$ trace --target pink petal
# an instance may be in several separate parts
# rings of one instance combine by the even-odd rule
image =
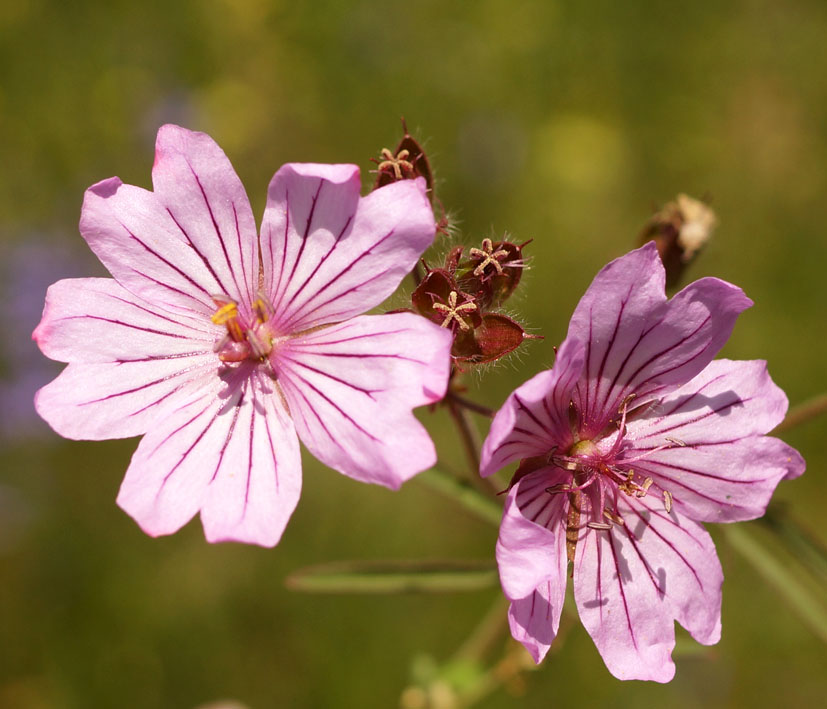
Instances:
[[[124,183],[114,177],[91,186],[85,193],[79,228],[88,245],[119,283],[144,301],[209,316],[216,310],[210,296],[223,290],[210,268],[185,239],[180,229],[154,193]]]
[[[544,582],[551,581],[554,587],[555,611],[558,623],[566,585],[566,574],[565,523],[567,511],[567,499],[565,495],[546,493],[546,487],[571,479],[552,468],[546,468],[526,476],[511,488],[506,500],[496,552],[501,582],[505,595],[511,600],[527,597]]]
[[[635,471],[641,475],[651,477],[655,484],[650,490],[666,490],[672,495],[674,507],[683,514],[698,521],[729,522],[753,519],[763,514],[778,483],[785,478],[794,478],[804,472],[805,464],[799,453],[779,439],[767,436],[752,436],[729,442],[701,443],[664,449],[634,463]]]
[[[278,541],[299,497],[301,469],[296,435],[270,384],[249,379],[236,385],[232,394],[219,396],[215,386],[202,391],[184,404],[167,410],[161,422],[143,438],[131,462],[118,497],[118,504],[151,536],[174,533],[200,510],[208,541],[239,541],[273,547]]]
[[[219,466],[207,491],[201,511],[201,517],[207,540],[211,542],[229,541],[246,542],[272,547],[278,543],[299,499],[301,487],[301,457],[295,427],[275,391],[273,382],[262,376],[259,382],[247,388],[247,400],[243,402],[233,431],[225,450],[224,464]]]
[[[327,465],[356,479],[396,488],[408,478],[432,465],[437,460],[433,444],[424,428],[411,413],[412,408],[439,400],[444,396],[450,367],[449,354],[452,340],[450,332],[414,314],[399,313],[355,318],[348,322],[314,331],[290,340],[276,353],[274,364],[300,438],[315,456]]]
[[[255,221],[246,192],[226,155],[210,136],[173,125],[164,125],[158,132],[152,177],[156,196],[178,228],[179,236],[197,255],[217,281],[219,291],[239,302],[252,303],[256,296],[258,273],[258,236]]]
[[[559,629],[561,602],[548,600],[556,593],[551,581],[540,584],[528,597],[513,601],[510,605],[508,615],[509,627],[512,637],[523,645],[532,657],[535,663],[539,664],[545,657]]]
[[[782,390],[773,383],[764,361],[733,361],[722,359],[713,361],[698,375],[650,409],[627,421],[627,437],[634,441],[634,450],[641,452],[669,443],[667,437],[691,446],[715,444],[769,432],[784,419],[788,405],[787,397]]]
[[[290,164],[281,168],[271,181],[262,227],[262,255],[266,290],[272,297],[280,330],[289,333],[353,317],[379,304],[392,293],[433,240],[435,227],[432,210],[426,197],[424,180],[406,180],[383,187],[360,199],[358,167],[348,165],[312,165]]]
[[[179,313],[164,311],[138,299],[112,279],[85,278],[61,280],[49,287],[42,319],[33,335],[43,353],[52,359],[68,362],[126,362],[183,358],[212,352],[216,328],[205,318],[191,318]]]
[[[581,415],[581,436],[590,437],[601,432],[626,398],[634,393],[633,407],[642,404],[657,395],[663,395],[687,382],[706,367],[729,337],[738,314],[752,304],[739,288],[718,279],[708,278],[695,281],[667,302],[664,291],[664,271],[654,244],[650,243],[612,262],[601,270],[579,303],[572,318],[568,334],[587,342],[586,363],[583,378],[575,393],[574,400]]]
[[[609,671],[617,678],[669,682],[676,671],[670,655],[674,646],[674,620],[680,621],[699,642],[711,645],[719,640],[722,572],[710,537],[701,526],[677,514],[675,510],[668,516],[650,495],[641,500],[622,496],[618,509],[625,522],[607,531],[586,530],[578,543],[575,559],[574,584],[575,598],[581,620],[594,641]]]
[[[174,401],[195,382],[212,379],[218,380],[217,370],[219,362],[213,352],[189,357],[156,360],[148,359],[136,361],[76,363],[69,364],[57,378],[36,393],[35,407],[39,414],[59,435],[76,440],[100,440],[131,437],[145,433],[157,419],[159,407]]]
[[[562,481],[563,477],[551,469],[545,469],[526,476],[511,489],[506,501],[496,552],[501,583],[505,594],[512,602],[509,614],[509,622],[513,637],[524,645],[538,664],[542,660],[559,628],[560,617],[565,597],[567,560],[566,553],[565,519],[567,512],[565,495],[551,495],[544,491],[549,485]]]
[[[572,440],[568,416],[569,404],[572,392],[582,370],[584,361],[584,346],[574,338],[567,338],[559,349],[552,369],[541,372],[515,390],[496,414],[487,437],[482,447],[480,473],[484,477],[489,476],[515,460],[548,454],[555,446],[562,450],[567,450]]]

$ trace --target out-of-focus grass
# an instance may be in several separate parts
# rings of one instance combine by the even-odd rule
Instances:
[[[827,53],[827,6],[816,0],[778,3],[530,2],[317,2],[310,4],[245,0],[114,2],[22,0],[0,6],[0,235],[4,257],[36,243],[88,257],[75,227],[84,188],[111,175],[148,187],[155,129],[168,120],[210,132],[229,153],[260,215],[268,179],[284,161],[359,162],[367,176],[368,158],[396,141],[401,114],[429,150],[440,197],[470,241],[508,229],[518,241],[533,238],[531,270],[512,310],[547,339],[471,380],[470,395],[496,407],[513,387],[552,361],[551,345],[562,339],[571,310],[595,273],[607,260],[628,250],[652,206],[682,191],[711,197],[722,227],[690,275],[718,275],[742,286],[757,304],[741,318],[723,356],[767,359],[774,378],[796,402],[825,390],[826,239],[827,89],[822,76]],[[491,557],[496,531],[413,481],[397,493],[355,484],[307,459],[303,497],[281,545],[273,551],[204,543],[197,521],[170,539],[149,540],[113,503],[135,442],[69,443],[42,430],[13,428],[0,459],[0,707],[187,707],[227,697],[255,706],[393,707],[416,655],[449,658],[492,601],[490,591],[434,597],[306,596],[285,591],[282,579],[300,566],[343,558]],[[823,646],[718,534],[724,570],[724,637],[717,647],[678,658],[678,677],[668,686],[616,682],[608,675],[586,634],[577,625],[548,663],[528,678],[524,705],[755,706],[814,703],[824,695]],[[809,471],[800,481],[781,484],[777,495],[802,520],[820,520],[826,503],[824,421],[814,421],[784,435],[808,457]],[[37,308],[4,309],[3,383],[47,376],[35,352],[8,345],[35,326]],[[428,423],[448,465],[463,464],[444,416]],[[4,277],[3,302],[43,302],[43,283],[11,287]],[[31,416],[26,397],[0,401],[3,423]],[[503,691],[482,702],[486,708],[515,705]]]

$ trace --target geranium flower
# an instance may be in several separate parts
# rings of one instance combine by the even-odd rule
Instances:
[[[711,361],[729,337],[738,314],[752,304],[739,288],[712,277],[694,282],[667,302],[664,291],[664,271],[653,243],[608,264],[597,276],[576,309],[552,370],[540,373],[513,392],[495,418],[482,452],[481,473],[486,477],[513,461],[522,460],[507,497],[497,548],[501,584],[511,602],[509,618],[512,633],[540,663],[557,633],[567,580],[567,561],[572,562],[574,596],[581,619],[612,674],[619,678],[669,681],[673,676],[674,619],[698,641],[709,645],[719,641],[722,572],[712,540],[699,522],[730,522],[760,517],[780,479],[800,476],[805,464],[797,452],[778,439],[763,435],[784,419],[788,400],[768,375],[764,361]]]
[[[445,393],[450,364],[451,333],[411,313],[358,316],[390,295],[434,238],[435,226],[423,180],[397,182],[360,199],[359,169],[351,165],[288,164],[270,182],[260,238],[246,193],[226,156],[210,137],[167,124],[158,131],[152,192],[110,178],[91,187],[85,195],[79,231],[115,279],[92,278],[60,281],[49,288],[43,318],[33,336],[46,356],[70,363],[58,378],[37,393],[36,409],[58,433],[69,438],[98,440],[143,435],[121,487],[117,502],[150,536],[173,533],[200,511],[207,540],[276,545],[298,500],[302,480],[298,439],[322,462],[356,479],[393,488],[436,461],[433,443],[410,409],[439,400]]]

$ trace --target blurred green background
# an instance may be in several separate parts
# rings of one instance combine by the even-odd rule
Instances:
[[[0,288],[4,327],[0,355],[0,707],[194,707],[228,698],[250,707],[394,707],[419,668],[450,658],[496,598],[498,590],[430,596],[311,596],[285,590],[284,577],[304,565],[336,559],[445,558],[491,559],[497,532],[414,480],[397,493],[354,483],[306,458],[303,498],[277,549],[206,544],[197,519],[172,538],[148,539],[113,502],[136,441],[72,444],[52,434],[33,412],[30,395],[60,369],[40,356],[28,338],[39,318],[46,286],[61,277],[104,274],[76,231],[83,189],[110,175],[149,188],[155,130],[165,121],[208,132],[228,152],[260,216],[269,177],[285,161],[356,162],[369,185],[369,158],[398,141],[400,115],[428,150],[441,198],[468,243],[508,230],[516,242],[531,238],[531,269],[511,310],[546,340],[527,343],[519,354],[469,379],[471,397],[497,408],[511,389],[550,363],[573,307],[600,266],[631,248],[651,209],[681,192],[710,197],[722,225],[690,276],[716,275],[742,286],[757,304],[741,318],[724,356],[765,359],[794,404],[827,389],[825,354],[827,179],[827,3],[817,0],[670,3],[662,2],[479,0],[472,2],[197,0],[181,1],[14,0],[0,4]],[[613,706],[734,707],[817,705],[827,693],[824,644],[714,528],[725,573],[722,642],[677,653],[677,678],[666,686],[613,680],[579,624],[539,670],[483,699],[481,707]],[[785,435],[808,459],[809,471],[799,482],[782,483],[775,497],[825,544],[825,423],[822,418]],[[425,417],[448,466],[464,466],[444,413]]]

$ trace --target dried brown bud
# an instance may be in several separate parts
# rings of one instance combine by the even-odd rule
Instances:
[[[694,259],[711,236],[717,224],[717,219],[713,210],[707,205],[684,194],[679,194],[675,201],[669,202],[649,219],[641,234],[640,242],[645,243],[654,239],[666,271],[666,284],[669,289],[678,285],[686,268]]]

